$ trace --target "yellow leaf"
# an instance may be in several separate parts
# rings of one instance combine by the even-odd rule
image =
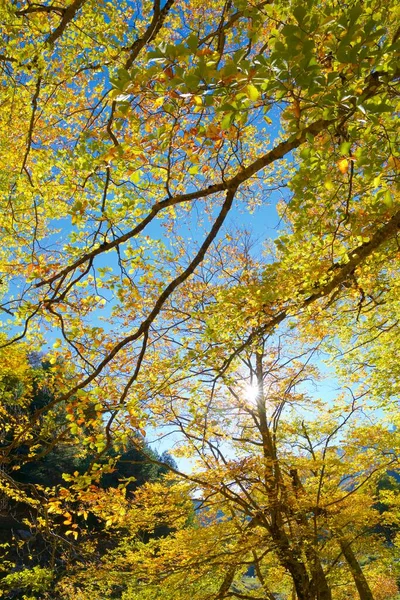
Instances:
[[[246,86],[246,92],[249,99],[253,101],[257,101],[259,97],[259,92],[257,88],[252,84],[250,84]]]
[[[330,177],[327,177],[324,184],[325,187],[328,191],[333,189],[334,187],[334,185]]]
[[[380,186],[382,174],[380,174],[380,175],[374,178],[373,182],[374,188],[376,188]]]

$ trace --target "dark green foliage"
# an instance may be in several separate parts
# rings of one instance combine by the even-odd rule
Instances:
[[[380,491],[389,490],[400,492],[400,471],[389,471],[380,478],[377,488],[378,495]],[[379,524],[374,529],[375,532],[383,536],[388,544],[392,545],[396,536],[399,532],[398,526],[390,524]],[[378,501],[374,507],[383,515],[390,507],[382,501]]]
[[[54,515],[48,528],[38,527],[35,521],[45,515],[40,505],[36,510],[28,503],[8,498],[0,510],[0,592],[6,600],[23,600],[29,588],[29,598],[49,597],[45,589],[53,587],[68,565],[82,560],[80,545],[85,540],[94,542],[99,559],[108,550],[113,548],[118,538],[113,531],[109,531],[95,515],[89,512],[87,519],[76,517],[80,532],[79,539],[75,542],[65,534],[69,527],[63,523],[65,517]],[[63,404],[59,404],[52,427],[45,427],[39,418],[35,432],[35,442],[40,444],[39,450],[31,455],[29,444],[18,444],[3,465],[3,472],[13,480],[16,489],[27,490],[30,497],[42,498],[46,489],[56,491],[70,484],[64,476],[77,472],[84,475],[94,460],[107,464],[110,459],[116,459],[114,470],[103,474],[97,485],[104,489],[115,488],[126,483],[128,494],[132,494],[137,488],[166,474],[169,466],[176,467],[174,460],[165,452],[161,457],[140,438],[121,453],[111,446],[100,458],[87,453],[69,433]],[[32,400],[24,409],[31,415],[47,407],[54,399],[54,394],[45,381],[51,367],[40,355],[34,354],[29,359],[34,372]],[[23,383],[16,377],[9,376],[2,379],[1,401],[8,411],[20,410],[17,402],[23,393]],[[12,443],[14,433],[11,428],[0,440],[0,449]],[[168,535],[170,528],[162,526],[151,537]],[[71,503],[69,510],[76,512],[80,507]],[[39,583],[44,576],[46,580],[46,587]],[[31,582],[40,581],[32,587]]]
[[[133,445],[124,452],[117,461],[115,466],[115,470],[111,473],[103,475],[101,482],[101,486],[107,488],[112,487],[116,487],[125,480],[129,478],[133,478],[127,485],[127,491],[133,491],[148,481],[153,481],[157,479],[168,472],[168,466],[176,468],[174,460],[165,452],[160,456],[141,440],[141,448],[139,449]],[[115,455],[115,451],[111,450],[107,453],[111,456]]]

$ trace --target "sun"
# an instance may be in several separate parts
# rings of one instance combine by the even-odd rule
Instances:
[[[255,405],[260,395],[260,389],[257,383],[246,383],[243,387],[243,393],[245,400]]]

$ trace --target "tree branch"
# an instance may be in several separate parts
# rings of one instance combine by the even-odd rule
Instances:
[[[63,17],[67,9],[63,7],[59,6],[50,5],[50,6],[36,4],[32,4],[26,8],[16,11],[15,14],[16,16],[21,17],[34,13],[38,13],[42,12],[50,14],[51,13],[55,13]]]
[[[328,126],[333,121],[329,120],[319,120],[309,126],[302,131],[296,139],[289,139],[280,143],[274,148],[256,160],[247,167],[241,170],[232,178],[217,184],[211,185],[204,189],[191,192],[166,199],[154,205],[148,215],[132,230],[110,242],[105,243],[89,252],[85,254],[71,265],[66,267],[53,276],[41,281],[37,283],[35,287],[41,287],[47,284],[51,284],[58,279],[65,276],[89,260],[122,244],[139,234],[160,212],[166,208],[190,201],[207,197],[225,190],[237,187],[267,166],[282,158],[291,151],[305,142],[308,134],[316,136]]]
[[[46,41],[50,45],[54,44],[57,39],[62,36],[63,33],[68,25],[74,18],[76,14],[84,4],[85,4],[86,0],[74,0],[65,10],[62,17],[61,21],[58,26],[48,37]]]
[[[168,0],[161,10],[159,0],[155,0],[153,10],[153,17],[149,26],[142,37],[136,40],[129,49],[129,55],[124,67],[128,70],[132,65],[142,48],[154,38],[161,29],[166,18],[175,1],[176,0]]]

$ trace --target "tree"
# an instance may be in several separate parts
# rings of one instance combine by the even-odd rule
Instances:
[[[299,598],[358,598],[363,599],[379,598],[381,588],[391,591],[391,598],[398,592],[393,572],[396,567],[395,554],[374,531],[381,518],[375,506],[376,481],[397,461],[398,434],[383,431],[363,417],[361,398],[337,398],[334,408],[299,391],[303,379],[310,376],[307,369],[293,361],[283,377],[285,357],[277,358],[268,347],[268,354],[257,353],[254,360],[259,392],[250,400],[240,385],[229,382],[214,389],[211,383],[184,397],[181,389],[175,398],[173,423],[182,430],[182,446],[198,457],[194,472],[184,477],[197,497],[197,528],[190,521],[166,538],[143,544],[137,537],[137,510],[150,529],[180,506],[175,497],[165,493],[160,509],[159,493],[135,497],[138,508],[132,507],[130,532],[103,561],[103,569],[79,569],[74,579],[84,597],[97,592],[107,597],[107,586],[118,583],[125,586],[125,598],[169,597],[174,598],[263,598],[290,597],[293,588]],[[249,581],[244,576],[253,564],[256,577]]]
[[[218,1],[209,6],[199,2],[99,2],[76,0],[68,4],[12,2],[1,6],[2,151],[5,168],[2,173],[1,313],[8,336],[2,339],[3,353],[18,356],[24,342],[31,350],[41,346],[49,330],[55,338],[51,360],[57,374],[57,394],[28,417],[23,399],[17,398],[23,418],[2,448],[5,462],[24,446],[35,447],[36,426],[61,405],[68,414],[68,430],[94,458],[86,475],[71,475],[69,492],[74,501],[101,506],[89,488],[103,476],[107,453],[112,445],[122,452],[150,427],[175,424],[204,462],[213,451],[214,435],[225,436],[214,414],[226,414],[225,388],[240,405],[242,394],[234,389],[238,378],[255,376],[259,391],[270,368],[265,351],[277,359],[276,406],[280,415],[293,389],[280,386],[297,380],[321,349],[337,356],[338,377],[367,408],[380,403],[388,410],[399,389],[398,370],[391,357],[398,343],[397,259],[398,205],[398,54],[400,43],[397,3],[369,0],[339,5],[335,2]],[[370,598],[371,590],[356,555],[370,506],[363,495],[376,476],[361,466],[359,452],[342,465],[356,482],[365,477],[360,494],[349,494],[366,507],[346,528],[342,509],[331,524],[331,514],[314,514],[317,529],[310,530],[315,498],[315,477],[321,481],[320,495],[340,484],[330,467],[336,455],[323,456],[313,476],[311,448],[306,458],[293,450],[286,468],[279,468],[260,404],[257,424],[261,436],[249,458],[256,480],[271,477],[276,485],[264,490],[268,510],[263,523],[243,505],[247,487],[240,443],[236,459],[225,459],[243,490],[233,497],[255,527],[252,537],[266,530],[275,555],[270,569],[284,569],[283,584],[293,581],[298,598],[330,597],[332,587],[327,570],[335,559],[324,554],[338,545],[359,597]],[[229,230],[229,215],[264,204],[273,191],[279,191],[283,231],[266,257],[257,262],[243,239]],[[378,475],[397,462],[396,435],[377,440],[376,431],[365,426],[364,440],[373,435],[370,460]],[[225,471],[204,472],[196,483],[209,491],[211,483],[227,501],[233,502]],[[319,436],[289,417],[282,430],[294,447],[301,435]],[[210,574],[221,598],[231,594],[236,574],[227,570],[223,583]],[[242,531],[236,541],[246,565],[248,548],[242,538],[247,525],[235,509],[228,528],[238,521]],[[329,402],[324,409],[329,436],[342,421],[330,417]],[[280,501],[284,490],[295,507],[293,515]],[[337,401],[340,414],[354,410]],[[68,374],[56,367],[63,355]],[[280,358],[287,354],[289,367]]]

